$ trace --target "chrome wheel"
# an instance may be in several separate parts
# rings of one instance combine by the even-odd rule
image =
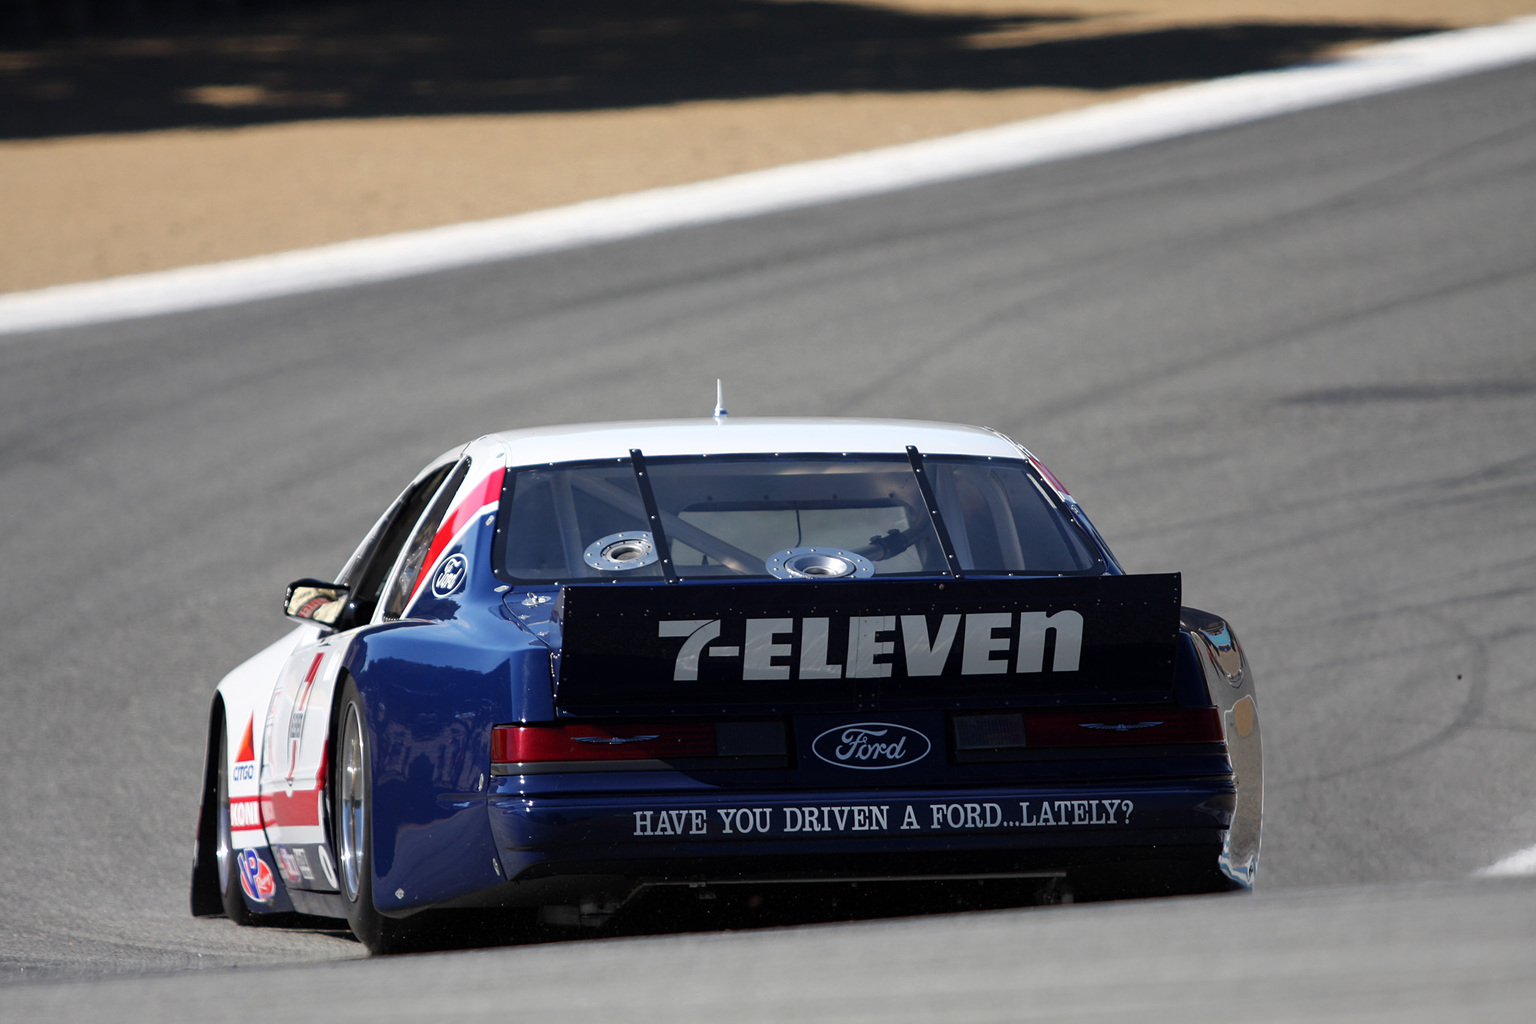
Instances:
[[[338,785],[338,849],[343,895],[351,902],[357,902],[361,891],[361,882],[365,868],[366,806],[366,748],[357,706],[354,702],[346,710]]]
[[[355,936],[372,954],[403,952],[412,948],[413,923],[379,914],[373,896],[372,827],[369,817],[372,785],[365,706],[353,681],[346,679],[338,705],[341,710],[334,735],[338,740],[330,807],[338,882],[348,923]]]

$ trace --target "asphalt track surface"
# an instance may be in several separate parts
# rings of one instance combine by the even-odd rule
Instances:
[[[305,1004],[376,1019],[518,1010],[564,1019],[922,1020],[1115,1019],[1529,1019],[1536,1008],[1536,878],[1470,880],[1472,874],[1536,840],[1536,119],[1536,64],[1117,153],[893,195],[375,286],[106,326],[0,339],[0,561],[5,567],[0,698],[0,1017],[251,1020]],[[1256,896],[1026,909],[760,931],[647,936],[267,970],[183,971],[360,958],[360,946],[332,931],[239,928],[186,916],[186,886],[208,699],[220,674],[284,630],[276,605],[288,579],[332,572],[397,488],[431,455],[486,429],[555,422],[708,413],[719,376],[733,413],[887,415],[990,423],[1028,444],[1066,480],[1131,571],[1183,571],[1185,602],[1227,614],[1245,641],[1258,681],[1267,766],[1265,852]]]

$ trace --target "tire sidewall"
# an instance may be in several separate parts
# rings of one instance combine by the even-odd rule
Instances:
[[[254,924],[258,916],[247,906],[240,882],[239,852],[233,844],[231,822],[229,784],[229,743],[227,722],[221,719],[219,727],[215,811],[215,868],[224,914],[238,925],[246,926]]]

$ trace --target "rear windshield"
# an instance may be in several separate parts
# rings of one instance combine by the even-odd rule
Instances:
[[[935,519],[925,506],[915,473],[906,457],[780,455],[647,460],[647,478],[675,573],[681,578],[728,577],[827,578],[941,574],[948,566]],[[647,500],[629,459],[518,470],[509,476],[512,500],[503,502],[501,570],[510,579],[534,582],[662,577],[661,542],[651,528]],[[923,461],[949,542],[963,570],[982,574],[1078,574],[1103,572],[1102,562],[1025,461],[925,455]]]

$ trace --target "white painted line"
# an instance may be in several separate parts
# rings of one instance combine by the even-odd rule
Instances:
[[[1494,864],[1474,873],[1474,877],[1507,877],[1536,875],[1536,845],[1507,856]]]
[[[689,185],[656,189],[504,218],[409,232],[233,261],[0,295],[0,335],[171,313],[374,282],[866,196],[1045,163],[1182,136],[1536,59],[1536,16],[1499,25],[1412,38],[1364,49],[1336,61],[1215,80],[1067,113],[905,145],[770,169]]]

